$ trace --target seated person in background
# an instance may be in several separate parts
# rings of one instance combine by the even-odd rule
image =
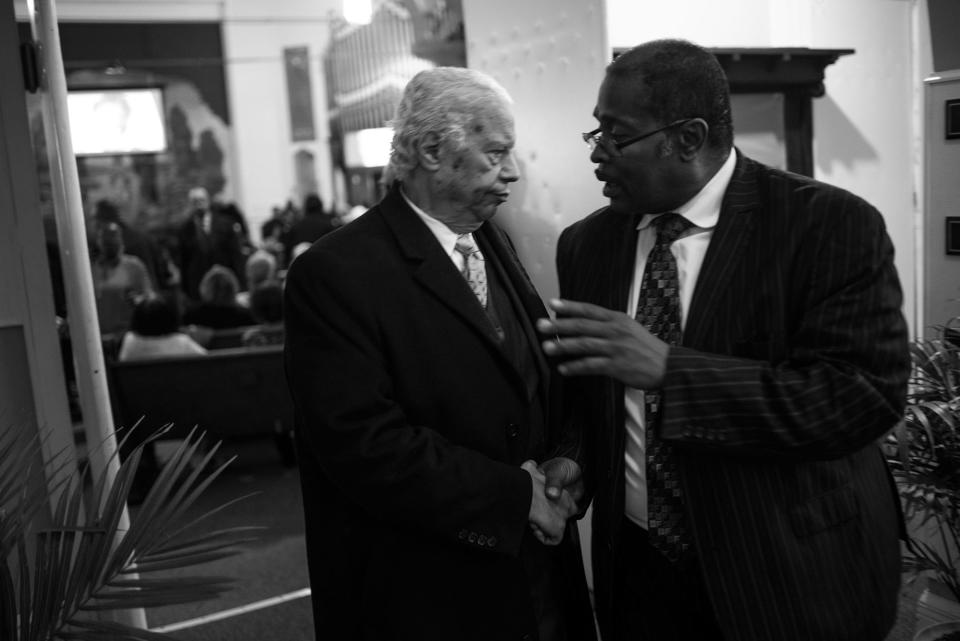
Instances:
[[[122,230],[117,223],[109,222],[98,225],[96,233],[97,255],[91,265],[94,290],[101,334],[109,334],[122,332],[128,329],[133,308],[137,301],[154,295],[154,288],[144,264],[139,258],[124,253]]]
[[[277,276],[277,259],[265,249],[258,249],[248,257],[245,267],[247,290],[239,292],[236,298],[237,302],[247,308],[251,308],[251,293],[259,286],[267,282],[275,280]]]
[[[282,298],[283,296],[282,285],[276,281],[271,281],[258,286],[251,294],[251,310],[260,325],[249,329],[242,335],[242,345],[247,346],[283,345],[284,332],[282,314],[283,306]]]
[[[206,354],[206,350],[185,334],[179,331],[180,324],[177,306],[165,296],[154,296],[141,301],[134,307],[129,330],[124,335],[117,360],[123,361],[182,355]]]
[[[206,273],[200,283],[199,290],[201,301],[187,310],[183,319],[185,325],[198,325],[215,329],[225,329],[257,324],[250,310],[238,304],[236,298],[239,288],[239,281],[232,271],[222,265],[214,265]]]

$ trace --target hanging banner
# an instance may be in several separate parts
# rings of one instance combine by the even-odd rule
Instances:
[[[297,142],[315,140],[314,114],[310,81],[308,48],[305,46],[284,48],[284,62],[286,77],[292,141]]]

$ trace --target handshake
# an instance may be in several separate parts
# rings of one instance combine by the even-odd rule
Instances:
[[[569,458],[558,457],[546,461],[539,466],[532,460],[526,461],[520,466],[529,473],[533,487],[532,499],[528,518],[531,529],[538,540],[545,545],[558,545],[563,539],[567,520],[578,515],[581,511],[579,505],[584,493],[581,471],[579,465]]]

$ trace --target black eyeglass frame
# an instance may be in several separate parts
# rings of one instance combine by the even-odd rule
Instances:
[[[599,127],[592,131],[582,133],[581,136],[590,149],[591,153],[595,150],[598,145],[612,155],[622,155],[622,150],[626,147],[670,128],[687,123],[695,119],[693,118],[687,118],[674,121],[664,126],[649,132],[620,141],[617,141],[606,137]]]

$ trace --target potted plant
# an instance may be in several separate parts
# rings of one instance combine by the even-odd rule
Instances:
[[[956,328],[958,318],[939,328],[937,339],[916,339],[910,346],[912,365],[905,415],[888,438],[888,460],[898,485],[906,520],[912,531],[904,557],[905,568],[916,576],[926,574],[945,586],[956,600],[960,602],[960,576],[957,565],[960,548],[960,335]],[[928,628],[926,639],[945,638],[931,635]],[[945,627],[937,633],[949,632]]]
[[[73,474],[66,474],[58,488],[59,498],[52,508],[52,526],[42,529],[32,528],[33,517],[49,503],[44,487],[31,493],[26,481],[32,456],[22,456],[26,438],[20,429],[0,432],[0,509],[0,538],[0,639],[7,641],[51,641],[56,640],[103,641],[119,639],[153,641],[173,639],[166,635],[99,618],[99,611],[152,607],[203,600],[217,596],[229,588],[230,578],[196,576],[168,578],[159,575],[165,570],[187,567],[238,553],[240,543],[248,541],[251,527],[199,532],[192,526],[225,508],[226,504],[185,523],[187,510],[233,459],[215,467],[211,464],[219,443],[200,456],[202,435],[193,430],[159,473],[125,532],[117,530],[145,444],[161,436],[162,430],[134,448],[122,463],[112,484],[108,484],[104,475],[94,479],[86,465]]]

